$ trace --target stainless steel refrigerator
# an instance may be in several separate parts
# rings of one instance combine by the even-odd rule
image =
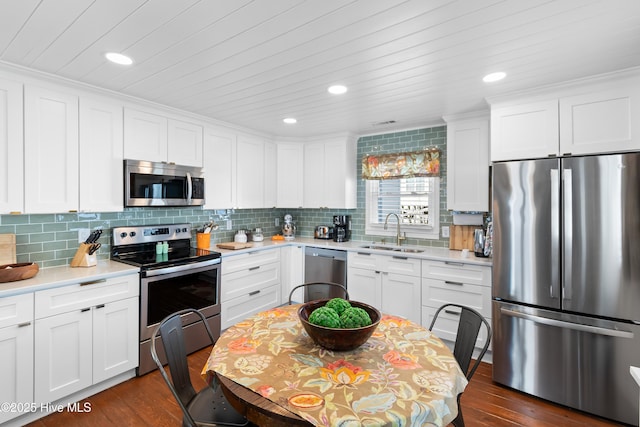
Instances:
[[[640,366],[640,153],[558,158],[497,163],[493,167],[493,217],[494,229],[492,306],[494,335],[493,348],[493,379],[502,384],[551,401],[625,423],[638,425],[638,386],[629,374],[629,365]]]

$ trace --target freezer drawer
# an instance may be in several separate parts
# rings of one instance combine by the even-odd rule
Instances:
[[[640,352],[640,325],[608,321],[493,301],[493,377],[495,381],[516,389],[551,401],[625,423],[637,425],[639,404],[637,397],[637,386],[629,373],[629,365],[637,365]]]

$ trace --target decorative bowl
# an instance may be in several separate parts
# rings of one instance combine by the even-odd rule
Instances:
[[[364,327],[356,328],[332,328],[311,324],[308,320],[311,313],[317,308],[325,305],[328,299],[307,302],[298,309],[298,316],[305,330],[314,343],[328,349],[338,351],[348,351],[356,349],[367,341],[376,329],[381,319],[381,314],[379,310],[367,304],[356,301],[349,301],[353,307],[359,307],[368,312],[373,324]]]
[[[23,280],[28,279],[34,277],[38,273],[39,269],[38,264],[34,263],[18,263],[16,264],[10,264],[0,265],[0,283]]]

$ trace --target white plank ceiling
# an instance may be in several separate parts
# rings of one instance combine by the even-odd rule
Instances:
[[[640,65],[640,0],[627,0],[249,0],[0,0],[0,61],[42,71],[196,113],[275,136],[298,137],[349,131],[358,134],[381,133],[439,122],[443,115],[464,113],[485,107],[486,97]],[[109,50],[132,56],[134,64],[128,67],[111,64],[103,58]],[[493,71],[506,71],[507,79],[489,86],[480,79]],[[350,90],[343,96],[330,96],[325,89],[336,82],[346,85]],[[296,125],[282,124],[283,117],[297,117]]]

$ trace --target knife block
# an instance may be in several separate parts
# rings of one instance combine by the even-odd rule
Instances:
[[[72,260],[71,259],[70,267],[91,267],[97,265],[97,258],[96,253],[89,255],[89,249],[91,248],[92,244],[81,243]]]

